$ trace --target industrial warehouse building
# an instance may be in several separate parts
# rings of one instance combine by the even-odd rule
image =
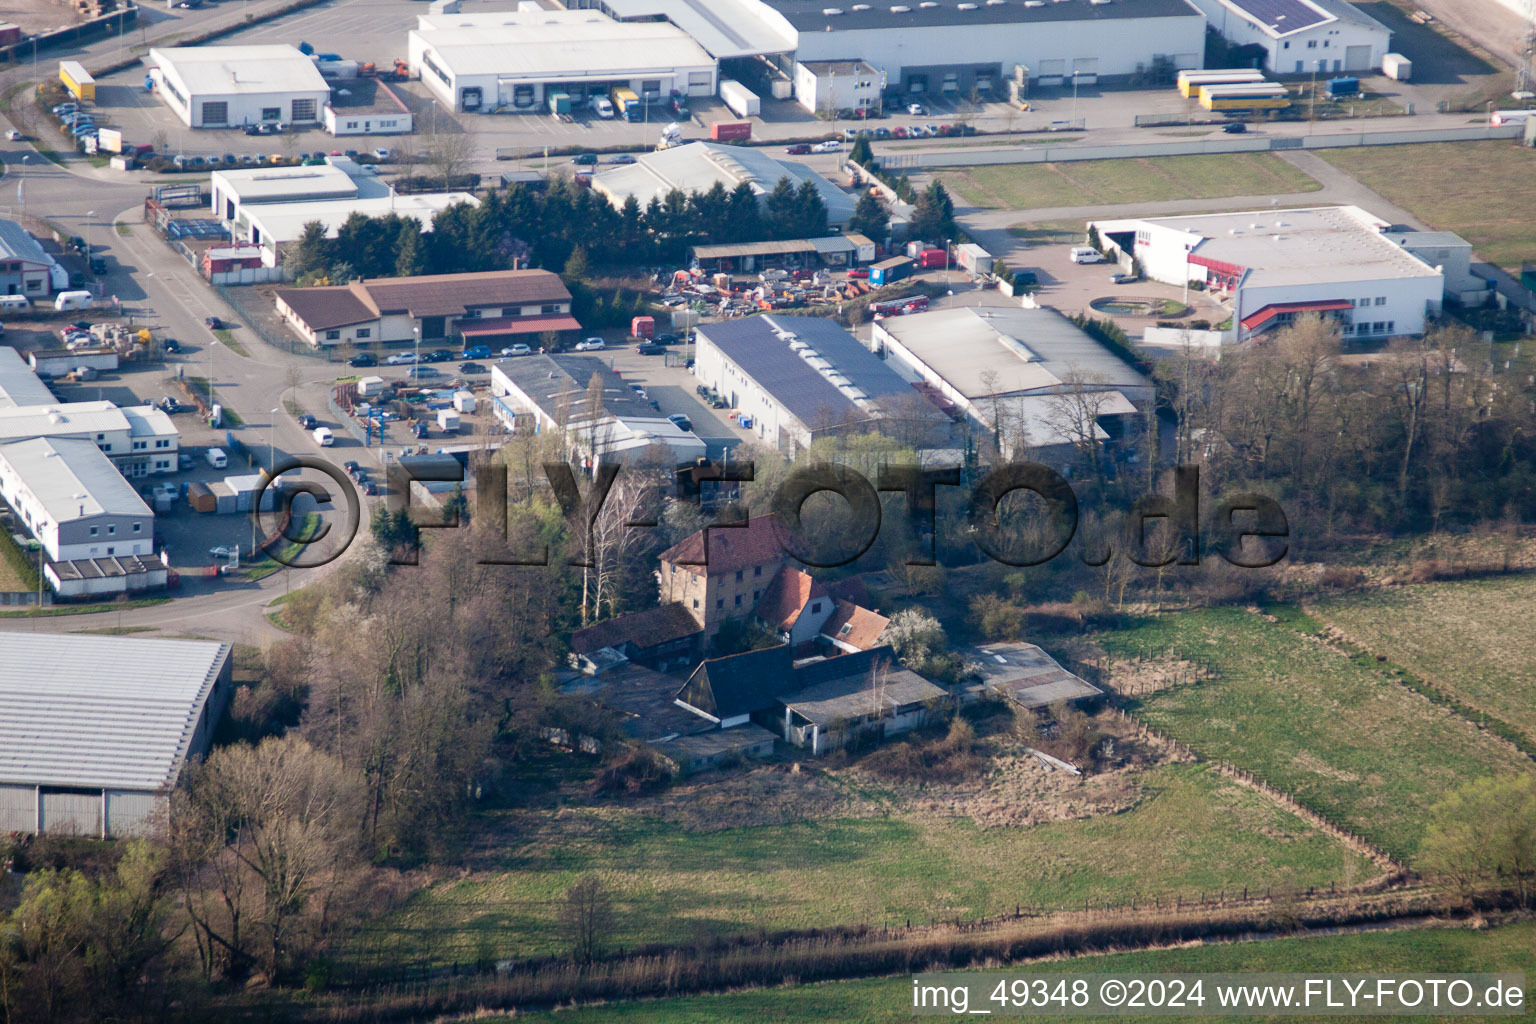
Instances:
[[[691,465],[708,454],[705,443],[691,431],[682,429],[638,396],[604,359],[583,355],[534,355],[500,361],[492,366],[490,385],[493,415],[513,434],[552,433],[565,436],[568,456],[592,473],[603,464],[628,462],[661,454],[675,465]],[[601,398],[593,405],[594,383]]]
[[[1440,310],[1448,280],[1445,272],[1414,253],[1413,233],[1388,234],[1391,225],[1358,207],[1343,206],[1142,219],[1092,221],[1107,252],[1135,257],[1148,278],[1179,286],[1190,280],[1230,298],[1238,341],[1282,326],[1307,313],[1335,319],[1346,340],[1423,334],[1426,317]],[[1449,248],[1444,233],[1425,233],[1426,251],[1447,258],[1453,249],[1470,259],[1470,249]],[[1454,281],[1465,289],[1472,279],[1468,269],[1456,269]]]
[[[51,290],[67,288],[68,274],[28,231],[16,221],[0,219],[0,294],[25,295],[35,299],[46,296]]]
[[[247,45],[152,48],[149,54],[150,78],[159,97],[190,128],[223,128],[257,124],[287,124],[302,125],[318,123],[332,92],[313,61],[291,45]]]
[[[1091,434],[1100,444],[1128,436],[1154,398],[1153,383],[1057,312],[1048,308],[962,307],[882,319],[872,326],[874,347],[905,375],[924,383],[980,430],[996,431],[1001,449],[1013,458],[1025,453],[1037,460],[1061,462]]]
[[[188,759],[205,753],[232,688],[231,645],[198,641],[6,632],[0,638],[0,774],[0,831],[110,838],[146,834],[165,822],[170,794]]]
[[[1391,30],[1344,0],[1192,0],[1206,15],[1210,28],[1235,46],[1256,45],[1264,50],[1266,64],[1275,74],[1361,72],[1380,68],[1383,56],[1391,51]]]
[[[738,422],[765,442],[791,457],[817,438],[881,428],[888,420],[933,433],[932,444],[946,436],[947,418],[909,384],[833,320],[771,314],[702,325],[696,331],[697,351],[694,371],[700,382],[717,391],[738,414]]]
[[[643,210],[654,199],[664,200],[671,191],[706,193],[718,182],[729,193],[742,182],[748,182],[761,203],[785,176],[798,188],[806,179],[813,183],[826,205],[829,225],[842,226],[852,217],[857,199],[802,163],[777,159],[762,149],[703,142],[692,143],[642,155],[633,163],[602,170],[592,176],[592,187],[620,209],[628,197],[634,196]]]
[[[535,10],[484,14],[435,13],[419,16],[418,27],[408,34],[409,67],[450,110],[487,112],[548,112],[551,94],[562,93],[576,107],[621,85],[655,101],[673,91],[693,96],[712,96],[716,83],[716,61],[684,31],[664,21],[618,22],[600,12]]]
[[[978,94],[1002,97],[1017,65],[1026,68],[1030,80],[1043,86],[1070,83],[1074,75],[1085,86],[1104,78],[1126,80],[1160,66],[1169,70],[1203,66],[1205,18],[1188,0],[933,0],[892,5],[801,0],[759,0],[794,38],[793,61],[804,66],[859,58],[883,75],[887,89],[905,96]],[[787,56],[776,61],[800,85]],[[801,104],[820,110],[801,96]]]

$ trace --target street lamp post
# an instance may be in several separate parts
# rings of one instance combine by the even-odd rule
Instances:
[[[276,418],[280,411],[278,407],[270,410],[272,418],[269,428],[269,456],[268,471],[269,477],[274,476],[275,458],[275,432]]]
[[[208,349],[208,372],[205,384],[207,395],[207,400],[211,414],[214,403],[214,397],[213,382],[214,378],[213,359],[213,352],[218,343],[216,339],[210,341]]]
[[[421,327],[419,323],[413,326],[414,343],[413,354],[414,352],[413,366],[419,364],[419,348],[421,340]]]

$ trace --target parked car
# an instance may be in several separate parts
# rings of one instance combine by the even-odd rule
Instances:
[[[922,103],[912,103],[907,106],[907,113],[913,116],[927,116],[927,110]]]
[[[171,396],[164,396],[156,406],[168,415],[173,415],[180,411],[181,405],[178,400]]]
[[[389,365],[403,365],[415,363],[419,360],[417,356],[414,352],[402,352],[393,354],[387,357],[386,362]]]
[[[376,483],[370,479],[362,482],[361,486],[365,495],[374,496],[379,493],[378,487]]]
[[[433,363],[449,361],[454,358],[454,353],[450,349],[438,348],[430,351],[421,357],[421,361],[425,363]]]
[[[214,315],[208,315],[204,320],[206,326],[212,330],[220,330],[224,325],[220,318]]]
[[[652,343],[664,346],[669,346],[677,344],[680,341],[677,335],[670,333],[663,333],[656,335],[650,339]]]
[[[578,165],[588,166],[597,164],[598,160],[597,155],[593,153],[581,153],[572,158],[572,163]]]
[[[426,423],[422,422],[415,422],[412,427],[412,432],[415,438],[420,439],[425,439],[429,437],[429,429]]]
[[[298,422],[301,427],[306,430],[313,430],[319,425],[315,417],[309,414],[303,414],[298,417]]]
[[[100,275],[107,273],[108,267],[106,260],[102,257],[98,256],[93,256],[88,263],[93,274]]]
[[[195,465],[195,459],[190,455],[182,453],[178,457],[178,469],[181,471],[187,471],[193,469]]]
[[[408,378],[418,379],[441,376],[440,371],[433,366],[425,365],[414,365],[409,368],[406,374]]]
[[[478,362],[465,362],[460,364],[458,369],[461,374],[479,374],[487,372],[486,367]]]
[[[343,463],[343,468],[348,476],[352,476],[361,468],[361,464],[354,460],[348,460]]]
[[[167,353],[178,353],[182,350],[179,341],[172,337],[167,337],[162,339],[161,345]]]
[[[228,546],[216,546],[209,549],[209,556],[216,559],[221,558],[231,558],[235,553],[235,548]]]
[[[1111,275],[1111,282],[1116,285],[1133,283],[1138,280],[1137,275],[1120,272],[1116,272]]]
[[[635,346],[635,353],[646,356],[664,355],[666,351],[665,346],[652,342],[643,342]]]
[[[369,353],[358,353],[348,360],[349,365],[355,368],[373,367],[378,365],[376,357]]]
[[[608,158],[603,162],[614,165],[630,165],[636,163],[636,158],[630,154],[618,154]]]
[[[815,144],[811,150],[816,153],[823,153],[840,152],[843,147],[841,142],[837,140],[826,140]]]
[[[387,148],[380,147],[373,150],[372,155],[376,161],[389,161],[392,155],[392,151]]]
[[[25,138],[21,132],[15,129],[11,129],[6,132],[6,137],[8,141],[21,141]]]
[[[499,355],[503,357],[514,357],[527,355],[531,354],[531,348],[525,344],[518,343],[504,348],[500,350]]]
[[[1246,122],[1233,122],[1223,125],[1223,132],[1231,134],[1239,134],[1246,133],[1248,129]]]
[[[599,337],[589,337],[578,343],[574,346],[574,351],[591,351],[602,350],[606,348],[604,340]]]
[[[666,417],[681,430],[686,431],[692,431],[693,427],[690,418],[683,414],[673,414]]]
[[[471,360],[488,358],[492,355],[492,351],[488,346],[478,345],[464,349],[460,354],[458,358],[466,360]]]
[[[812,148],[810,144],[801,143],[787,147],[786,153],[790,155],[804,155],[812,152]]]

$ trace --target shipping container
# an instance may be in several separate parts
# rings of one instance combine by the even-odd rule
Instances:
[[[12,23],[0,23],[0,45],[10,45],[19,42],[22,37],[22,31],[19,25]]]
[[[206,483],[198,481],[190,483],[187,493],[188,504],[194,511],[205,514],[211,514],[217,512],[217,502]]]
[[[62,61],[59,66],[59,78],[68,91],[79,101],[93,101],[95,97],[95,80],[78,61]]]
[[[873,265],[869,269],[869,275],[870,284],[875,287],[882,287],[911,275],[915,262],[911,257],[901,256],[891,258]]]
[[[547,97],[549,112],[556,115],[569,115],[572,111],[572,104],[570,94],[563,92],[550,92]]]
[[[439,428],[447,432],[457,432],[460,428],[461,422],[460,415],[455,409],[442,409],[437,412],[436,418]]]
[[[637,316],[632,318],[630,332],[634,337],[649,338],[655,334],[655,319],[651,316]]]
[[[99,128],[97,134],[98,148],[106,152],[117,153],[122,153],[122,134],[119,129]]]
[[[1399,81],[1411,81],[1412,69],[1412,62],[1402,54],[1396,53],[1388,53],[1383,56],[1382,63],[1382,71],[1389,78]]]
[[[739,141],[750,140],[752,133],[752,126],[750,122],[717,122],[710,125],[711,132],[710,138],[715,141]]]
[[[730,79],[721,79],[719,83],[719,96],[726,106],[739,116],[744,118],[760,115],[760,98],[740,83]]]

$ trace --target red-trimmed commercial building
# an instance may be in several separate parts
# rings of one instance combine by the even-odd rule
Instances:
[[[1426,317],[1440,310],[1450,280],[1453,293],[1461,291],[1466,267],[1447,265],[1442,233],[1392,231],[1391,225],[1354,205],[1093,222],[1106,253],[1127,268],[1134,257],[1146,278],[1182,287],[1188,281],[1229,302],[1237,342],[1277,329],[1307,314],[1336,319],[1346,340],[1367,340],[1423,333]]]

